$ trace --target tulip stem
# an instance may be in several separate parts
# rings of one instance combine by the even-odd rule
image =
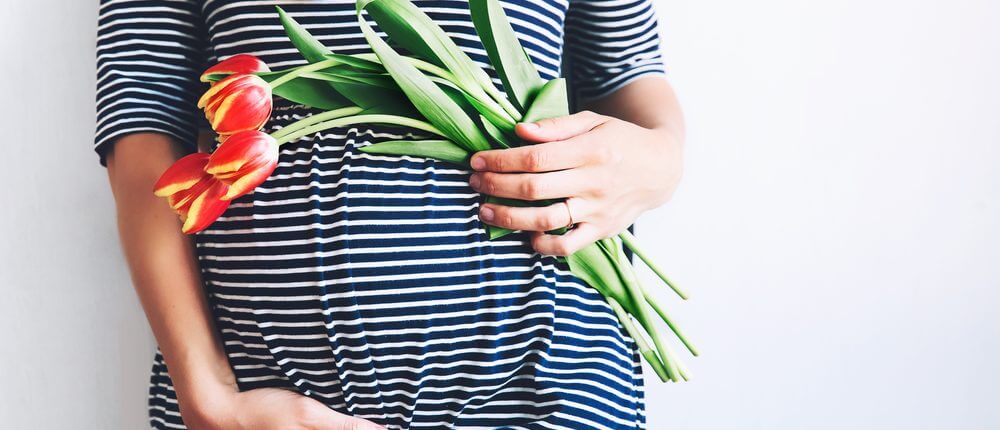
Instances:
[[[362,108],[354,106],[355,107],[347,107],[324,112],[307,117],[290,124],[272,133],[272,137],[279,140],[283,137],[294,132],[317,123],[358,114],[364,110]]]
[[[337,59],[328,59],[324,60],[298,67],[290,70],[276,79],[270,82],[272,90],[304,74],[321,70],[340,64],[342,64],[342,61]]]
[[[643,283],[637,280],[639,286],[646,301],[668,326],[671,330],[690,352],[694,356],[699,356],[699,353],[695,346],[690,342],[678,327],[667,314],[661,305],[655,297]]]
[[[626,230],[621,233],[618,236],[626,247],[638,256],[650,269],[682,299],[687,300],[688,294],[675,285],[660,268],[641,248],[637,242],[637,240],[631,232]]]
[[[635,326],[630,315],[624,310],[623,306],[610,296],[605,296],[605,298],[616,315],[620,323],[628,335],[633,339],[639,352],[647,361],[659,378],[664,382],[671,379],[663,363],[650,346],[643,336]]]
[[[375,124],[392,125],[413,128],[440,136],[444,137],[444,134],[432,125],[425,122],[402,116],[379,114],[363,114],[336,118],[326,121],[313,124],[282,135],[276,139],[278,145],[294,141],[304,136],[333,128],[363,123],[368,124]]]

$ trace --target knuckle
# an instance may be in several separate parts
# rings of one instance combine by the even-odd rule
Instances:
[[[484,174],[481,179],[481,187],[485,190],[487,195],[495,195],[498,187],[495,176],[492,174]]]
[[[621,155],[617,149],[609,145],[598,145],[594,151],[593,155],[596,162],[600,164],[614,164],[620,161]]]
[[[547,118],[535,122],[539,127],[543,128],[550,127],[554,127],[558,125],[558,122],[553,118]]]
[[[536,200],[540,198],[544,195],[544,185],[541,180],[535,178],[531,178],[526,180],[522,182],[521,192],[524,197],[532,200]]]
[[[506,227],[510,227],[514,226],[515,220],[513,213],[509,210],[505,210],[501,212],[500,211],[498,219],[501,226]]]
[[[525,152],[523,160],[525,169],[532,172],[538,172],[543,171],[546,161],[546,156],[545,152],[536,148],[534,148]]]

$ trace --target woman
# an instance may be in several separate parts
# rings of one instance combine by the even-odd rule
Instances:
[[[515,0],[504,2],[511,21],[544,79],[558,77],[563,59],[581,107],[593,110],[517,127],[520,136],[539,145],[475,155],[472,173],[430,160],[367,155],[356,149],[373,142],[400,138],[403,130],[356,126],[319,133],[282,147],[281,165],[257,191],[236,201],[214,225],[191,240],[181,234],[177,218],[150,190],[158,175],[181,155],[197,150],[199,73],[211,63],[241,53],[256,54],[276,70],[302,61],[283,34],[273,6],[280,5],[336,53],[366,52],[351,1],[103,0],[99,21],[97,151],[106,165],[117,204],[121,237],[133,279],[161,351],[155,358],[149,400],[153,428],[242,429],[302,428],[311,429],[488,427],[492,428],[643,428],[644,423],[641,367],[633,345],[600,295],[572,276],[552,255],[563,255],[626,228],[642,212],[666,202],[679,178],[682,128],[677,102],[662,75],[656,26],[649,0]],[[417,1],[481,65],[487,64],[463,1]],[[566,202],[543,208],[515,208],[481,203],[478,192],[521,199],[567,198]],[[307,109],[279,100],[268,125],[271,131],[310,114]],[[526,232],[488,242],[482,222]],[[546,235],[544,231],[575,224],[576,228],[564,236]]]

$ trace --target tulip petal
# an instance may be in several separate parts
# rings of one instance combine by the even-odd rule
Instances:
[[[208,227],[229,208],[230,202],[221,200],[221,197],[227,193],[228,186],[216,180],[207,190],[196,197],[187,211],[182,230],[185,234],[193,234],[202,231]]]
[[[204,108],[208,105],[209,101],[216,97],[216,95],[226,89],[234,81],[238,80],[242,75],[232,75],[217,82],[212,86],[202,95],[197,104],[197,108]]]
[[[269,134],[258,131],[252,130],[237,133],[229,137],[212,155],[204,170],[231,187],[221,199],[226,200],[231,200],[251,192],[268,178],[273,172],[277,165],[279,156],[279,148],[275,140]]]
[[[160,197],[165,197],[190,188],[203,178],[208,174],[203,170],[209,161],[210,155],[205,153],[195,153],[186,156],[178,160],[163,173],[154,186],[154,194]]]
[[[250,193],[267,180],[273,172],[274,168],[273,166],[269,169],[258,169],[252,170],[245,174],[237,178],[230,184],[228,192],[220,199],[225,200],[231,200]]]
[[[257,130],[264,126],[270,117],[272,106],[272,93],[270,85],[263,79],[255,75],[233,75],[218,82],[206,92],[199,101],[198,107],[203,109],[213,129],[220,135],[226,135],[246,130]]]
[[[211,156],[204,169],[207,173],[218,176],[227,174],[241,170],[243,166],[260,158],[277,160],[278,154],[278,148],[274,139],[269,135],[259,131],[252,130],[237,133],[228,137]]]
[[[270,71],[267,65],[257,57],[249,54],[237,54],[207,69],[201,76],[201,82],[211,82],[214,75],[253,74]]]

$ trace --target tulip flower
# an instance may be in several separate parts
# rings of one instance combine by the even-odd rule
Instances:
[[[220,198],[228,201],[251,192],[268,178],[277,166],[279,155],[279,146],[276,141],[271,135],[255,130],[240,132],[226,138],[216,151],[212,154],[204,170],[228,186],[228,192]]]
[[[209,154],[201,153],[195,153],[182,158],[176,162],[162,174],[154,187],[154,194],[161,197],[165,197],[173,210],[178,213],[183,223],[182,231],[187,234],[197,233],[205,229],[224,213],[231,203],[221,198],[228,192],[228,186],[224,183],[205,171],[205,167],[209,162]]]
[[[254,74],[271,71],[265,63],[255,56],[248,54],[238,54],[227,59],[207,69],[201,76],[200,80],[203,82],[210,82],[215,85],[214,81],[221,77],[232,75],[245,74]],[[216,77],[216,79],[211,78]]]
[[[221,136],[225,137],[241,131],[252,130],[259,130],[266,123],[270,116],[272,107],[272,94],[270,85],[259,76],[248,74],[241,74],[230,76],[218,82],[206,91],[199,101],[197,106],[204,110],[206,117],[214,130]]]

